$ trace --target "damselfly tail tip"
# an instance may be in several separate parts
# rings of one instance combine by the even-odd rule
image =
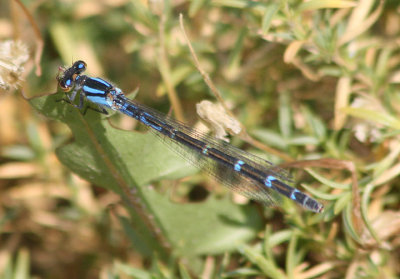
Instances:
[[[318,213],[322,213],[324,210],[324,205],[320,204],[322,203],[317,203],[315,207],[311,209],[312,211]]]

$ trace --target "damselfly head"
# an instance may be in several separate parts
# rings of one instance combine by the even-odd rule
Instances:
[[[72,75],[67,71],[71,68],[67,69],[63,67],[59,67],[59,71],[57,76],[56,78],[60,87],[63,91],[67,92],[71,90],[73,86],[73,79],[74,81],[73,73]]]
[[[73,66],[72,67],[70,67],[74,69],[76,74],[80,74],[86,70],[87,65],[84,61],[80,60],[79,60],[75,62],[74,62]]]
[[[76,77],[86,70],[86,63],[81,60],[77,60],[79,61],[74,62],[72,66],[68,68],[64,67],[59,67],[59,71],[57,76],[57,80],[60,87],[63,91],[68,92],[73,88]]]

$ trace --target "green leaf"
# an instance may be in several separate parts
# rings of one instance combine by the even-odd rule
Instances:
[[[255,249],[250,247],[246,245],[243,245],[240,249],[242,254],[246,257],[248,258],[248,260],[258,267],[264,274],[272,278],[286,278],[286,277],[282,271],[272,262],[267,260],[262,254],[258,253]]]
[[[344,110],[342,111],[352,116],[356,117],[373,122],[374,123],[380,124],[394,129],[400,129],[400,121],[395,117],[385,112],[381,112],[375,111],[369,109],[361,108],[346,107],[346,108],[341,109]]]
[[[278,118],[280,130],[281,131],[284,138],[287,139],[291,137],[293,131],[292,130],[292,112],[290,106],[290,97],[289,92],[283,91],[279,96],[279,115],[278,113],[279,118]]]
[[[132,278],[143,279],[150,279],[152,278],[151,274],[147,271],[140,269],[132,267],[131,266],[117,261],[117,262],[114,263],[114,269],[120,273],[123,273],[129,276],[132,276]]]
[[[351,192],[345,192],[340,198],[339,197],[335,203],[334,208],[334,214],[338,214],[340,212],[349,204],[351,204]]]
[[[353,223],[353,219],[352,210],[353,212],[352,204],[350,203],[348,203],[345,208],[342,215],[343,222],[346,230],[353,239],[359,243],[363,243],[362,242],[360,238],[357,233]]]
[[[317,145],[320,143],[319,139],[313,136],[301,135],[297,136],[294,136],[287,140],[287,143],[291,145],[303,146],[306,145]]]
[[[29,272],[30,266],[30,255],[27,249],[20,249],[18,252],[16,261],[15,266],[15,271],[14,278],[21,279],[30,278]]]
[[[337,189],[345,190],[349,190],[351,189],[351,185],[350,184],[346,184],[340,183],[330,180],[319,174],[319,173],[308,168],[307,167],[306,171],[317,180],[321,183],[327,185],[332,188]]]
[[[189,7],[189,17],[194,17],[198,11],[202,9],[202,8],[205,4],[205,0],[192,0]]]
[[[183,264],[179,264],[179,269],[181,276],[182,279],[191,279],[191,278],[187,269]]]
[[[267,7],[263,17],[262,20],[262,34],[267,35],[270,28],[271,24],[273,18],[277,12],[279,8],[279,5],[275,4],[272,4]]]
[[[285,138],[281,137],[283,136],[272,130],[266,129],[256,129],[251,131],[251,134],[264,143],[271,147],[279,149],[285,149],[288,147],[288,143],[287,143]]]
[[[317,0],[313,0],[302,3],[299,7],[299,11],[303,12],[304,11],[332,8],[349,8],[354,7],[358,4],[354,1],[338,0],[323,0],[325,1]]]
[[[327,133],[326,128],[323,121],[315,115],[313,113],[309,108],[304,106],[302,109],[304,115],[306,119],[308,124],[312,131],[312,134],[317,138],[319,142],[324,142],[326,141]]]

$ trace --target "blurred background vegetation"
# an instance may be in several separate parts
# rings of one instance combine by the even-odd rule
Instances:
[[[247,1],[241,0],[150,1],[142,0],[20,1],[4,0],[0,5],[0,278],[400,278],[400,185],[398,175],[400,171],[400,89],[400,3],[396,0],[312,0],[308,1],[292,0]],[[204,99],[218,102],[197,67],[179,22],[180,13],[189,40],[198,58],[201,69],[209,75],[230,111],[247,131],[231,139],[234,145],[292,169],[298,187],[326,205],[321,215],[305,211],[286,200],[280,209],[267,208],[234,195],[199,172],[189,176],[175,173],[187,169],[178,158],[172,163],[160,155],[168,151],[139,133],[119,130],[134,130],[136,123],[123,117],[114,117],[109,121],[93,113],[83,116],[67,106],[50,97],[32,98],[57,92],[56,76],[59,68],[81,58],[88,64],[88,74],[110,80],[127,93],[138,90],[135,100],[196,126],[198,122],[194,105]],[[128,166],[133,159],[154,163],[163,173],[147,173],[148,167],[136,165],[145,182],[134,186],[142,200],[126,199],[111,181],[113,175],[91,164],[106,157],[118,168],[118,163],[108,149],[102,154],[85,153],[78,145],[93,144],[92,135],[114,144],[116,152],[132,150],[120,160]],[[124,172],[121,176],[124,182],[137,179]],[[100,176],[93,179],[93,168]],[[147,148],[158,152],[142,153]]]

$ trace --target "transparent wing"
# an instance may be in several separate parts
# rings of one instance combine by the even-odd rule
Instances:
[[[225,165],[203,154],[197,150],[191,148],[155,130],[149,129],[156,135],[171,149],[195,166],[201,169],[232,190],[237,192],[251,199],[257,200],[268,206],[280,204],[282,199],[279,193],[259,182],[269,175],[274,177],[278,180],[270,181],[274,184],[280,183],[280,185],[284,184],[288,191],[295,188],[290,186],[293,182],[287,171],[280,168],[268,161],[237,148],[223,141],[213,138],[186,125],[151,108],[145,106],[134,101],[127,100],[127,102],[136,108],[145,111],[160,123],[165,124],[191,137],[200,141],[211,148],[216,149],[238,160],[242,161],[249,166],[255,169],[260,173],[258,181],[249,177],[244,175],[230,166]],[[123,109],[119,112],[125,113]]]

